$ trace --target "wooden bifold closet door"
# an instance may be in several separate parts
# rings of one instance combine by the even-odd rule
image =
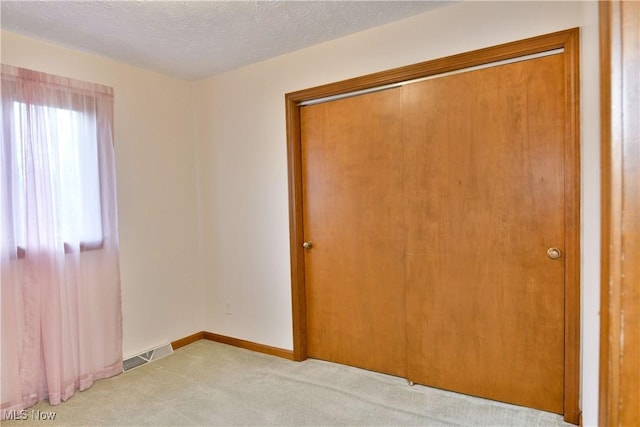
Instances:
[[[411,83],[404,86],[300,108],[304,240],[308,242],[304,257],[308,356],[404,377],[417,383],[563,414],[564,371],[565,131],[565,55],[560,53]]]

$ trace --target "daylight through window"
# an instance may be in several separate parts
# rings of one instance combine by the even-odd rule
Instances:
[[[29,210],[28,192],[18,190],[32,185],[37,193],[40,186],[46,186],[51,198],[52,212],[52,238],[49,244],[67,252],[99,247],[102,242],[102,230],[96,119],[94,114],[55,107],[14,102],[12,114],[11,150],[12,154],[10,161],[15,162],[8,169],[13,171],[11,175],[14,236],[18,254],[22,254],[29,238],[28,217],[38,213]],[[42,164],[38,154],[48,156],[47,165]],[[28,147],[28,144],[39,144],[39,147]],[[38,178],[31,181],[28,177]]]

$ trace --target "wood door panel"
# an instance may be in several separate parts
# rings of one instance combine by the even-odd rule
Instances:
[[[405,226],[407,230],[407,297],[408,375],[411,380],[434,386],[560,413],[563,409],[564,341],[564,260],[550,260],[546,252],[549,247],[564,248],[564,55],[554,55],[411,84],[404,87]]]
[[[313,241],[313,248],[305,253],[308,354],[313,357],[401,376],[429,385],[559,413],[563,413],[564,369],[564,258],[552,261],[545,252],[552,246],[564,251],[564,146],[565,114],[563,54],[428,80],[396,89],[300,108],[304,239]]]
[[[540,320],[537,313],[546,312],[555,302],[543,297],[532,306],[522,302],[530,300],[536,284],[526,279],[517,284],[518,293],[501,278],[521,271],[518,267],[507,264],[499,271],[492,270],[484,257],[470,256],[462,259],[444,255],[412,254],[407,257],[407,280],[420,280],[423,285],[419,290],[411,286],[407,294],[408,308],[407,324],[421,325],[408,329],[407,349],[408,357],[407,377],[415,382],[435,387],[505,402],[561,413],[563,393],[563,365],[557,361],[563,354],[563,341],[558,339],[558,317]],[[417,311],[411,302],[422,297],[425,292],[431,296],[421,303]],[[471,276],[475,278],[474,286],[468,288],[460,286]],[[459,268],[443,271],[439,266],[456,264]],[[445,317],[440,315],[444,307],[452,308]],[[482,285],[488,282],[499,283],[488,289]],[[531,325],[535,325],[536,333],[531,333]]]
[[[305,276],[307,311],[308,349],[309,356],[382,372],[404,376],[406,371],[403,214],[402,173],[401,126],[401,90],[396,89],[301,108],[304,239],[313,242],[313,248],[305,253]]]
[[[305,239],[312,238],[314,233],[320,232],[338,236],[376,236],[390,238],[397,236],[402,226],[402,189],[401,112],[401,91],[397,89],[304,107],[301,111],[303,176]]]
[[[310,357],[404,377],[406,373],[404,310],[394,310],[405,305],[405,294],[396,290],[404,286],[404,271],[403,242],[396,240],[372,239],[374,240],[328,238],[326,247],[319,243],[306,257],[307,266],[312,272],[312,286],[308,287],[307,301],[312,309],[308,315],[308,328],[311,332],[308,338],[308,347]],[[325,242],[324,236],[319,240]]]

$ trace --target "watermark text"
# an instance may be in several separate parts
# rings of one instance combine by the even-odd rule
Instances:
[[[23,421],[30,420],[47,421],[51,421],[55,420],[57,413],[54,411],[44,411],[33,409],[31,410],[4,410],[2,415],[4,420],[11,421]]]

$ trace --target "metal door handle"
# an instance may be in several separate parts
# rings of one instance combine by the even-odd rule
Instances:
[[[559,248],[552,248],[554,247],[547,249],[547,253],[550,259],[557,259],[561,257],[562,253]]]
[[[312,241],[305,241],[302,245],[304,249],[311,249],[313,245],[312,246]]]

